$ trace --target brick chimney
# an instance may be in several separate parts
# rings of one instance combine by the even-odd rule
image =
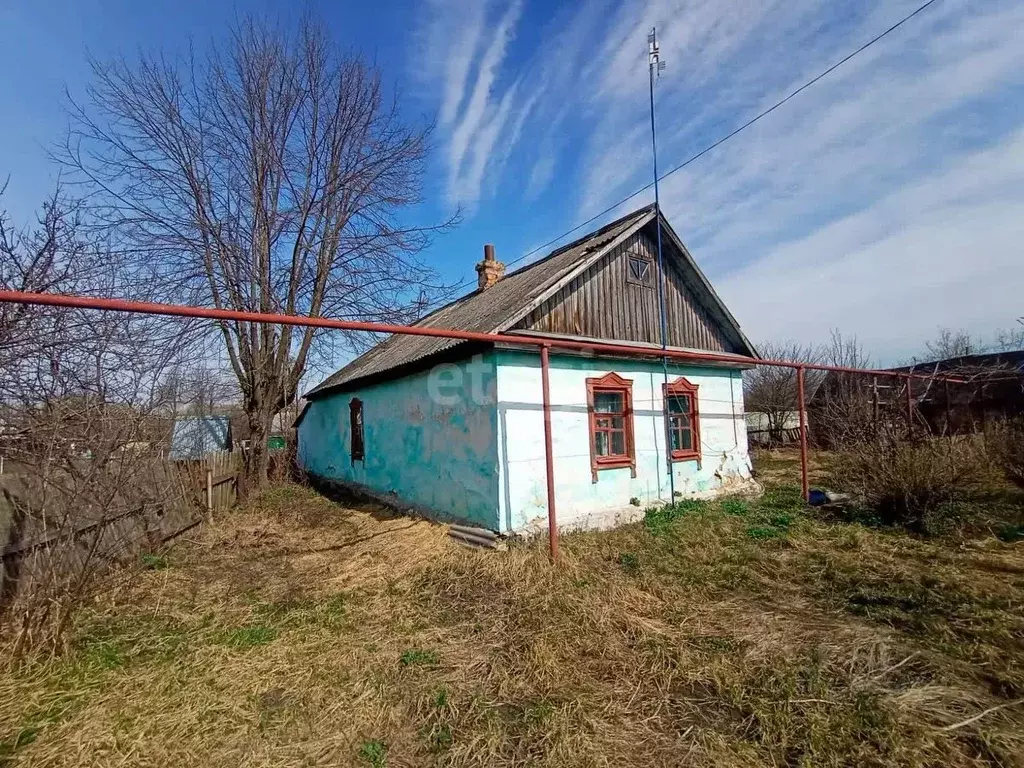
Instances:
[[[482,291],[491,287],[503,277],[505,272],[505,265],[495,260],[495,249],[493,244],[486,244],[484,247],[484,259],[476,265],[475,269],[478,273],[478,289]]]

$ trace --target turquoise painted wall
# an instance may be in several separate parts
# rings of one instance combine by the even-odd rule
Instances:
[[[663,369],[660,363],[629,359],[618,360],[551,355],[550,382],[557,516],[560,525],[573,525],[618,510],[629,510],[631,498],[644,504],[669,498],[669,478],[665,454],[665,432],[662,398]],[[499,467],[501,472],[500,513],[501,531],[513,531],[536,526],[546,519],[547,511],[541,377],[538,355],[524,352],[502,351],[496,352]],[[741,371],[703,366],[670,365],[670,380],[682,375],[697,385],[703,461],[676,461],[672,466],[676,491],[685,496],[712,496],[734,481],[741,482],[751,478],[743,410]],[[633,382],[634,434],[636,453],[636,478],[628,468],[599,470],[597,483],[592,482],[586,378],[604,376],[611,371]]]
[[[305,470],[323,478],[354,483],[432,512],[436,518],[465,522],[498,531],[497,413],[495,408],[496,372],[494,355],[490,352],[459,363],[438,365],[429,371],[312,401],[299,427],[298,461]],[[365,461],[350,461],[349,402],[356,396],[363,401],[365,448]]]

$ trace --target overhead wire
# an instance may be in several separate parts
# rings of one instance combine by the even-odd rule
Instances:
[[[755,124],[865,51],[899,28],[939,0],[928,0],[885,30],[836,62],[766,109],[756,115],[729,133],[715,141],[658,177],[659,182],[683,169]],[[535,247],[521,256],[507,263],[506,267],[512,266],[523,261],[601,218],[637,196],[654,187],[654,182],[652,181],[582,222],[551,239]],[[464,281],[454,288],[458,289],[467,285],[472,281]]]

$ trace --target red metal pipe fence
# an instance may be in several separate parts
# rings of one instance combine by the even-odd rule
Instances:
[[[0,290],[0,302],[205,319],[411,335],[491,343],[513,344],[539,348],[541,356],[550,551],[553,560],[558,556],[558,537],[555,510],[554,467],[550,417],[551,413],[548,375],[550,348],[632,357],[655,356],[690,362],[729,364],[747,367],[762,366],[796,368],[798,381],[798,405],[800,414],[802,489],[806,500],[809,491],[804,380],[806,370],[815,370],[877,375],[906,380],[908,385],[908,409],[910,405],[909,384],[912,379],[943,380],[949,383],[965,383],[960,379],[931,375],[858,368],[794,361],[768,360],[726,353],[700,352],[675,349],[649,348],[601,342],[468,331],[283,314],[221,309],[105,298]]]
[[[801,462],[801,484],[802,494],[805,501],[809,501],[808,456],[806,414],[805,391],[805,369],[802,365],[796,368],[797,374],[798,408],[799,418],[799,431]]]
[[[911,377],[934,381],[941,376],[856,368],[794,361],[771,360],[726,353],[703,352],[657,347],[648,348],[602,342],[457,330],[293,315],[221,309],[105,298],[1,290],[0,303],[18,303],[145,314],[285,325],[343,330],[412,335],[470,341],[513,344],[536,347],[547,345],[551,348],[589,351],[620,355],[665,357],[696,362],[728,363],[746,366],[759,365],[889,376],[899,378]],[[956,379],[948,379],[954,383],[964,383]]]
[[[546,472],[548,529],[549,533],[549,551],[550,557],[553,562],[558,558],[558,535],[556,517],[554,477],[553,449],[549,379],[549,346],[545,344],[540,347],[541,370],[542,376],[542,394]]]

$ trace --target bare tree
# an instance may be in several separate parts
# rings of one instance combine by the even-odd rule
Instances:
[[[1001,329],[996,332],[994,343],[992,346],[993,351],[1002,352],[1015,351],[1024,349],[1024,318],[1018,318],[1018,327],[1007,329]]]
[[[744,405],[747,412],[761,414],[766,440],[769,444],[777,444],[785,442],[789,434],[799,428],[799,412],[796,370],[792,368],[768,366],[760,366],[744,372]],[[820,362],[822,351],[814,347],[793,342],[767,342],[757,346],[763,358],[799,362]],[[807,372],[805,379],[805,397],[810,397],[821,378],[820,372],[811,370]]]
[[[307,20],[294,35],[250,19],[233,30],[227,44],[214,48],[207,58],[178,65],[160,56],[143,56],[136,62],[93,63],[94,82],[85,104],[72,103],[73,127],[59,157],[92,190],[92,211],[152,265],[154,279],[175,296],[221,308],[397,322],[409,321],[444,290],[432,269],[417,257],[437,232],[454,224],[454,219],[435,226],[399,223],[400,216],[419,201],[430,128],[407,125],[400,116],[397,99],[387,99],[379,68],[357,56],[338,53],[323,26]],[[322,333],[238,322],[220,322],[217,328],[238,381],[253,441],[246,462],[247,481],[258,485],[266,480],[268,460],[266,441],[274,414],[293,401],[302,375]]]
[[[952,330],[948,328],[939,328],[935,338],[924,343],[924,352],[919,356],[914,356],[907,364],[916,364],[941,361],[978,354],[1013,351],[1024,349],[1024,320],[1018,319],[1018,327],[998,329],[990,336],[991,341],[986,341],[981,337],[973,335],[965,329]]]
[[[963,329],[954,330],[947,328],[940,328],[936,338],[925,343],[925,361],[933,361],[966,356],[984,351],[984,345],[967,331]]]
[[[829,371],[822,379],[809,405],[809,416],[812,436],[816,443],[825,447],[833,448],[860,441],[873,435],[877,420],[877,391],[874,377],[859,373]],[[847,337],[833,329],[830,342],[821,349],[821,362],[831,366],[849,368],[871,368],[872,364],[856,337]]]
[[[89,595],[109,563],[147,543],[150,532],[157,532],[177,494],[178,483],[154,457],[152,448],[161,430],[158,418],[160,382],[178,356],[190,354],[189,324],[169,319],[69,309],[6,304],[0,306],[0,450],[6,461],[0,503],[2,566],[0,573],[0,629],[14,634],[16,649],[41,642],[59,644],[75,610]],[[18,229],[0,212],[0,286],[6,289],[94,294],[117,292],[139,299],[151,297],[132,293],[132,285],[141,285],[104,243],[83,235],[80,206],[57,192],[43,207],[36,226]]]

